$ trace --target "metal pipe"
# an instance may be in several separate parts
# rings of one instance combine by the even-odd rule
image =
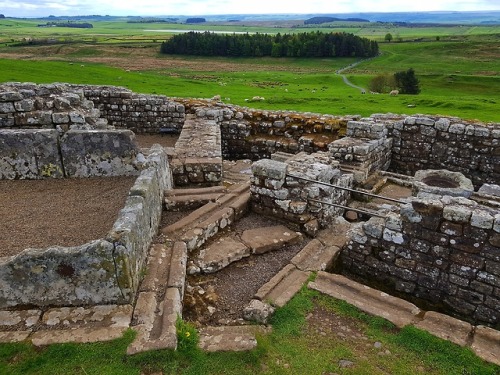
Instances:
[[[381,218],[385,218],[387,217],[374,212],[361,210],[359,209],[349,207],[337,204],[325,202],[318,200],[308,198],[309,201],[315,202],[328,205],[335,207],[342,208],[348,210],[353,211],[364,214]]]
[[[386,197],[379,195],[365,192],[354,189],[339,186],[314,180],[301,177],[288,174],[286,174],[286,176],[318,184],[324,185],[335,188],[352,192],[358,193],[372,197],[383,199],[389,201],[404,204],[408,202],[401,201],[393,198]]]

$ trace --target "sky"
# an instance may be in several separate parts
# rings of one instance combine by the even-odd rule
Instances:
[[[384,0],[304,0],[297,1],[287,0],[216,0],[212,1],[202,0],[141,0],[137,1],[123,0],[0,0],[0,13],[8,17],[30,17],[81,15],[147,16],[160,15],[200,15],[223,14],[272,14],[295,13],[299,14],[322,13],[382,12],[443,11],[441,10],[462,11],[500,10],[500,0],[422,0],[418,1]]]

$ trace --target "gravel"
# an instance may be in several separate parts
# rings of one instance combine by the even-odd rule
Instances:
[[[135,181],[136,177],[108,177],[106,178],[69,179],[23,180],[0,180],[0,257],[15,255],[27,248],[44,248],[55,245],[62,246],[78,246],[90,241],[104,237],[112,227],[119,212],[123,207],[129,191]]]

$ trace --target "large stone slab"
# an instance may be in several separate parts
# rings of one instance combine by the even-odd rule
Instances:
[[[483,326],[477,326],[474,333],[473,340],[471,347],[472,349],[478,356],[486,361],[493,363],[500,366],[500,331],[495,330],[491,328]]]
[[[31,331],[3,331],[5,332],[0,332],[0,343],[8,343],[19,342],[27,340],[28,338],[31,333]]]
[[[97,240],[78,247],[53,247],[46,249],[28,249],[13,257],[0,259],[0,308],[31,304],[41,306],[90,305],[110,303],[129,303],[131,289],[126,289],[126,285],[118,285],[115,265],[113,261],[116,249],[109,241]]]
[[[425,313],[423,320],[415,324],[416,327],[427,331],[435,336],[454,343],[463,347],[467,345],[469,336],[472,331],[472,325],[468,323],[446,315],[431,311]]]
[[[53,178],[64,178],[64,170],[60,156],[58,141],[58,132],[54,129],[2,129],[0,132],[0,179],[30,179]]]
[[[32,334],[31,339],[34,346],[43,346],[64,343],[88,343],[114,340],[120,338],[128,328],[122,327],[104,327],[96,328],[89,327],[85,328],[76,328],[70,329],[38,331]]]
[[[139,174],[137,157],[139,153],[138,148],[135,142],[135,134],[129,130],[70,130],[60,139],[61,147],[61,153],[67,176],[72,177],[109,176],[135,175]]]
[[[104,305],[88,307],[72,307],[52,308],[43,313],[42,318],[40,323],[48,327],[72,327],[76,326],[83,327],[87,326],[96,327],[118,327],[127,328],[130,323],[133,309],[132,305]]]
[[[223,237],[203,250],[201,249],[195,262],[195,263],[203,273],[211,273],[216,272],[224,268],[230,264],[245,257],[250,256],[251,252],[247,246],[233,237]]]
[[[343,276],[324,272],[319,272],[315,282],[308,283],[310,288],[333,297],[347,302],[355,306],[364,312],[387,319],[395,325],[400,328],[413,323],[419,320],[417,316],[421,313],[420,309],[411,303],[350,280]]]
[[[277,225],[279,226],[265,227],[244,231],[241,237],[242,241],[250,248],[254,254],[262,254],[270,251],[279,249],[287,244],[291,244],[300,240],[302,236],[299,232],[293,231],[282,225]]]
[[[257,299],[278,307],[284,306],[302,287],[309,277],[311,273],[298,270],[294,265],[290,264],[286,266],[268,282],[261,287],[254,296]]]
[[[264,334],[269,332],[269,328],[258,326],[224,326],[220,327],[205,327],[200,330],[200,340],[198,345],[200,349],[209,352],[240,351],[248,351],[253,349],[257,346],[256,333]]]
[[[339,256],[341,249],[335,246],[324,246],[318,239],[313,239],[297,254],[292,258],[291,263],[295,265],[299,270],[306,271],[324,271],[330,269],[333,265],[337,257]]]

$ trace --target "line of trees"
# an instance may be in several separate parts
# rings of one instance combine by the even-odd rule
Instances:
[[[257,33],[253,34],[217,34],[206,31],[202,33],[198,32],[191,32],[175,35],[170,39],[162,43],[161,52],[167,54],[197,55],[208,56],[259,57],[263,56],[282,57],[372,57],[378,55],[379,50],[377,42],[348,33],[330,33],[314,32],[310,33],[282,34],[278,33],[274,35]]]

